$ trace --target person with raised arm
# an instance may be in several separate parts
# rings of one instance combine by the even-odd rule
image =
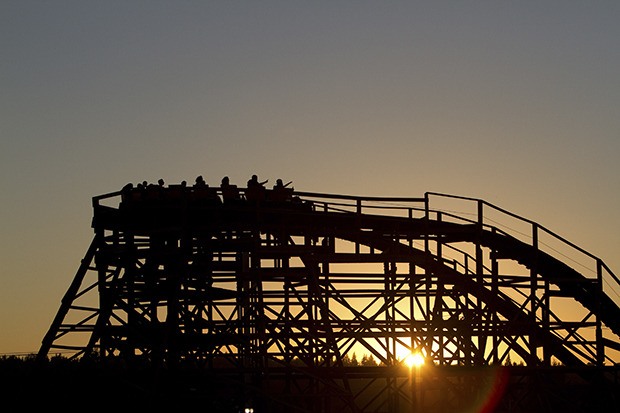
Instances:
[[[252,175],[251,179],[247,181],[246,196],[246,200],[253,202],[259,202],[265,200],[265,189],[264,185],[269,181],[267,180],[260,182],[258,180],[258,175]]]
[[[272,191],[270,195],[270,200],[276,202],[280,202],[291,201],[294,188],[287,188],[293,182],[291,181],[284,185],[282,179],[277,179]]]

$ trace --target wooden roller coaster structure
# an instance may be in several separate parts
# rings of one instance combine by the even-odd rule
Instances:
[[[564,411],[589,411],[585,403],[614,403],[618,376],[616,363],[620,355],[620,310],[617,297],[620,281],[603,261],[544,227],[482,200],[430,192],[419,198],[382,198],[300,192],[252,191],[241,187],[238,196],[229,196],[225,188],[173,186],[124,190],[92,198],[94,238],[39,349],[39,359],[61,352],[75,358],[92,357],[176,372],[198,372],[203,385],[192,383],[212,400],[212,410],[271,412],[424,412],[473,411],[542,411],[540,398],[527,395],[545,387],[547,403],[557,408],[570,395],[598,392],[594,397],[565,401]],[[421,355],[424,366],[407,366],[407,358],[414,353]],[[356,364],[354,354],[366,361]]]

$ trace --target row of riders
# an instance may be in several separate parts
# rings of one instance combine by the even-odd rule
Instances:
[[[127,205],[142,202],[170,201],[175,202],[183,200],[206,204],[212,204],[249,202],[254,203],[266,201],[279,202],[300,202],[299,197],[293,196],[294,188],[289,187],[292,181],[285,184],[278,178],[272,189],[266,189],[267,180],[260,182],[257,175],[252,175],[245,189],[239,188],[236,184],[231,184],[228,176],[223,177],[219,188],[209,186],[201,175],[196,178],[193,186],[188,186],[186,181],[166,186],[163,179],[159,179],[158,184],[150,184],[145,181],[136,185],[129,183],[122,188],[121,193],[122,204]]]

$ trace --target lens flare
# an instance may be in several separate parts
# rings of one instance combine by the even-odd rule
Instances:
[[[418,367],[422,366],[423,365],[425,361],[423,356],[419,353],[413,353],[404,358],[404,362],[409,368]]]

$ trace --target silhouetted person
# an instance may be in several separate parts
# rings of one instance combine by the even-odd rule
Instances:
[[[201,175],[196,178],[193,190],[193,199],[197,201],[202,205],[221,203],[220,199],[217,195],[217,191],[209,186]]]
[[[282,179],[277,179],[276,182],[275,186],[274,184],[274,189],[278,189],[278,190],[287,188],[292,182],[293,181],[289,181],[287,184],[283,184],[283,183]]]
[[[163,179],[161,177],[158,181],[158,191],[157,196],[159,200],[162,200],[166,198],[166,189],[164,186],[165,183]]]
[[[259,183],[257,175],[252,175],[251,179],[247,181],[247,188],[262,187],[269,181],[267,180],[264,181]]]
[[[133,183],[127,183],[121,190],[121,205],[125,205],[130,202],[134,199],[133,194],[135,192],[133,185]]]
[[[224,202],[228,202],[238,200],[240,199],[239,191],[236,185],[230,184],[229,177],[225,175],[221,182],[221,189]]]
[[[163,184],[157,184],[157,185],[152,183],[148,184],[147,181],[142,182],[146,189],[146,199],[150,201],[155,201],[161,199],[161,189]],[[163,183],[163,180],[160,181]]]
[[[263,181],[259,183],[257,175],[252,175],[251,179],[247,181],[246,198],[248,201],[255,202],[261,201],[265,199],[265,189],[264,184],[268,182],[268,180]]]
[[[293,192],[293,188],[286,188],[293,182],[291,181],[284,185],[282,179],[277,179],[272,191],[270,195],[270,199],[276,202],[281,202],[290,201],[292,197]]]
[[[199,175],[195,180],[195,184],[193,184],[197,187],[206,186],[206,183],[202,175]]]

